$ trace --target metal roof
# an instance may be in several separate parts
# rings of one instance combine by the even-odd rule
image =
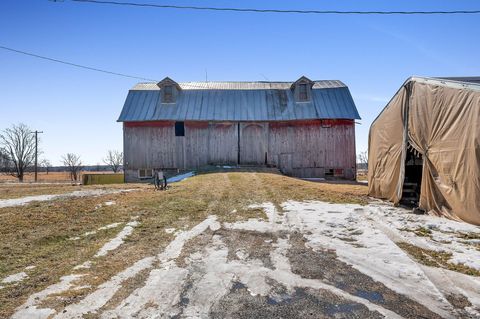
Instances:
[[[160,90],[156,83],[140,83],[130,90],[118,121],[122,122],[167,120],[184,121],[277,121],[311,119],[361,119],[348,89],[341,81],[315,81],[313,85],[311,102],[295,102],[292,90],[290,88],[293,82],[192,82],[178,83],[182,89],[176,99],[176,103],[168,104],[161,103]]]
[[[209,90],[213,89],[220,90],[253,90],[258,89],[262,90],[273,89],[289,89],[294,82],[270,82],[260,81],[258,82],[182,82],[178,83],[182,90]],[[313,89],[328,88],[333,88],[346,87],[346,85],[340,81],[336,80],[325,80],[321,81],[313,81]],[[135,85],[131,90],[160,90],[156,82],[143,82]]]

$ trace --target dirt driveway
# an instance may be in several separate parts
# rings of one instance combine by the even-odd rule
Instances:
[[[141,192],[124,193],[107,202],[103,196],[98,198],[108,210],[125,210],[131,213],[117,223],[109,223],[94,230],[96,234],[80,233],[65,240],[81,243],[91,236],[105,233],[110,234],[94,245],[96,249],[72,261],[59,277],[40,289],[34,288],[12,312],[13,318],[477,318],[480,310],[480,254],[478,243],[480,228],[433,217],[411,215],[407,211],[380,203],[361,204],[329,203],[318,199],[334,201],[363,201],[361,192],[347,188],[334,190],[326,186],[276,176],[257,174],[230,174],[200,176],[182,182],[162,195],[161,209],[150,213]],[[6,283],[0,294],[27,284],[35,276],[25,269],[16,282]],[[207,197],[206,202],[189,202],[188,206],[181,202],[193,193]],[[171,216],[160,225],[157,221],[170,215],[175,208],[180,210],[180,215]],[[257,189],[243,186],[247,180],[256,184]],[[206,184],[213,186],[210,190],[197,187]],[[314,191],[322,194],[319,198],[309,195]],[[298,193],[299,188],[303,191],[304,199]],[[189,214],[187,208],[198,212]]]

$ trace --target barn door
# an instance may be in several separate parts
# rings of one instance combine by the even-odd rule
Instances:
[[[245,165],[264,165],[266,161],[267,151],[267,135],[266,124],[260,123],[240,123],[240,164]]]

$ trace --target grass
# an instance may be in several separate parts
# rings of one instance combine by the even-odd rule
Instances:
[[[437,251],[421,248],[417,246],[404,242],[400,242],[396,244],[398,246],[419,262],[424,265],[432,267],[438,267],[447,269],[469,275],[474,276],[480,276],[480,271],[462,264],[456,264],[449,262],[450,258],[452,257],[452,253],[446,252]]]
[[[48,174],[45,172],[38,172],[37,177],[38,182],[58,182],[67,183],[71,182],[71,177],[69,172],[63,171],[65,172],[49,172]],[[4,173],[0,173],[0,182],[18,182],[17,178],[9,174]],[[81,171],[79,181],[81,181],[81,176],[83,173],[94,174],[109,174],[114,173],[111,171]],[[34,172],[27,172],[24,176],[24,182],[34,182]]]
[[[466,240],[476,240],[480,239],[480,233],[460,233],[456,235],[458,236],[456,237]]]
[[[17,307],[23,303],[29,295],[57,282],[61,276],[74,273],[73,267],[89,260],[95,261],[87,276],[82,277],[81,285],[90,285],[91,288],[68,292],[67,302],[72,302],[92,291],[98,285],[141,258],[158,254],[172,240],[174,235],[165,233],[165,228],[187,229],[197,224],[209,215],[217,215],[220,221],[234,221],[253,217],[266,218],[262,210],[246,208],[248,205],[270,201],[278,207],[286,200],[320,200],[338,203],[367,204],[367,189],[365,185],[350,184],[316,183],[265,172],[231,172],[202,174],[173,185],[166,191],[154,191],[152,186],[127,184],[127,187],[142,187],[141,191],[93,197],[63,199],[47,202],[39,202],[20,207],[0,208],[0,278],[22,271],[28,266],[35,265],[35,270],[27,271],[29,278],[18,284],[0,290],[0,318],[9,317]],[[128,221],[134,216],[138,216],[140,224],[122,246],[105,257],[94,259],[95,252],[119,231],[123,225],[118,228],[102,231],[73,242],[69,239],[111,223]],[[34,188],[28,190],[32,192],[65,191],[73,188],[46,188],[40,187],[41,191]],[[106,201],[115,201],[116,205],[94,208]],[[52,299],[49,306],[61,307]],[[125,185],[112,185],[112,187],[125,187]],[[19,191],[12,189],[12,194]]]
[[[430,229],[423,227],[418,227],[415,229],[413,229],[403,228],[399,230],[403,231],[412,232],[418,236],[423,237],[432,237],[432,232]]]
[[[81,185],[61,184],[17,184],[13,185],[11,184],[5,183],[0,185],[0,200],[7,199],[11,199],[23,197],[28,196],[33,196],[51,194],[60,194],[69,193],[74,191],[94,189],[111,188],[130,188],[128,189],[135,188],[146,187],[142,184],[120,184],[104,186],[102,185],[85,186]]]

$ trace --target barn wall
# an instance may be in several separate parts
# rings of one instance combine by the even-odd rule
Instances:
[[[350,179],[355,178],[355,164],[356,160],[355,149],[355,134],[353,121],[319,121],[311,121],[276,123],[270,123],[269,126],[268,163],[278,167],[287,174],[299,177],[317,177],[334,176]]]
[[[312,121],[278,122],[246,122],[242,123],[230,122],[185,122],[185,137],[175,137],[174,122],[167,121],[155,122],[124,123],[124,148],[126,181],[138,181],[138,169],[144,168],[163,169],[185,169],[196,168],[206,165],[236,165],[240,159],[240,165],[270,165],[278,167],[286,174],[299,177],[323,177],[328,176],[352,179],[355,177],[355,140],[354,123],[350,120],[316,120]]]

